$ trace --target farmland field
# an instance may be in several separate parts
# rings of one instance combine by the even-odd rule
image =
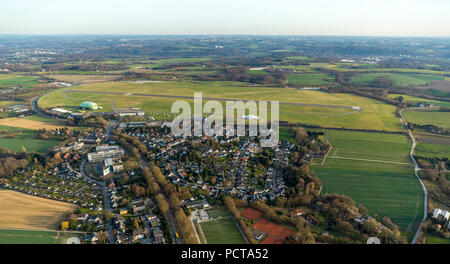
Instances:
[[[5,86],[5,87],[16,86],[18,85],[23,87],[24,88],[28,88],[38,83],[37,81],[38,77],[34,76],[30,76],[10,75],[0,75],[0,87]]]
[[[52,129],[62,128],[65,126],[63,122],[56,120],[43,117],[35,116],[29,116],[31,117],[21,118],[10,118],[0,119],[0,125],[7,126],[19,127],[22,128],[35,130],[42,129],[44,128],[48,130],[54,130]]]
[[[45,75],[45,77],[53,79],[59,81],[63,82],[76,83],[80,83],[84,84],[100,82],[109,81],[113,80],[117,78],[117,76],[105,75]]]
[[[443,136],[427,135],[416,135],[417,145],[413,153],[417,156],[428,158],[450,158],[450,137]]]
[[[331,77],[321,73],[316,73],[318,74],[292,74],[288,76],[288,82],[290,83],[304,85],[317,85],[315,86],[325,85],[329,83],[332,79]]]
[[[439,76],[445,75],[450,73],[449,71],[444,71],[425,69],[417,69],[395,68],[378,68],[378,66],[370,65],[372,64],[367,65],[367,64],[364,65],[352,63],[310,63],[309,66],[311,68],[323,68],[340,72],[349,72],[372,73],[372,72],[379,73],[386,73],[388,74],[393,72],[403,74],[403,73],[412,74],[427,74]],[[358,69],[352,66],[363,66]]]
[[[416,86],[425,85],[434,80],[445,80],[444,76],[427,75],[423,74],[403,73],[364,73],[356,75],[353,79],[352,82],[356,84],[368,85],[374,82],[377,78],[381,77],[385,77],[391,79],[395,85],[400,86]]]
[[[415,231],[421,219],[423,210],[423,191],[413,173],[412,166],[408,158],[409,149],[411,144],[405,135],[386,134],[361,132],[327,131],[327,137],[333,148],[324,165],[312,167],[313,171],[321,178],[324,184],[323,193],[338,193],[348,195],[369,209],[369,214],[377,214],[381,216],[389,216],[395,224],[399,225],[400,229],[409,232]]]
[[[435,158],[433,157],[442,158],[446,158],[450,159],[450,145],[438,144],[430,144],[422,142],[417,142],[417,146],[416,146],[414,154],[417,156],[428,158]]]
[[[240,232],[237,228],[232,218],[228,217],[229,218],[225,218],[217,220],[205,222],[201,222],[200,224],[206,239],[209,244],[244,244],[246,243]]]
[[[239,100],[258,100],[277,101],[291,103],[316,104],[335,106],[361,106],[362,111],[355,113],[350,109],[341,108],[289,105],[280,104],[280,120],[285,121],[318,125],[329,127],[340,127],[396,131],[401,131],[402,127],[395,114],[395,107],[378,101],[350,94],[329,94],[318,91],[300,90],[292,88],[242,87],[219,83],[169,82],[137,83],[108,82],[80,86],[76,87],[77,91],[89,91],[169,95],[176,95],[193,97],[194,92],[202,92],[204,97]],[[64,92],[73,89],[64,89],[53,92],[42,97],[39,101],[39,105],[44,108],[61,107],[76,107],[82,102],[86,100],[94,101],[103,107],[103,111],[111,111],[112,103],[116,107],[139,107],[145,111],[150,112],[168,113],[172,103],[180,99],[170,98],[162,98],[147,96],[103,94],[73,92],[69,93]]]
[[[416,111],[408,110],[403,112],[406,121],[409,122],[418,124],[423,125],[432,125],[441,126],[449,130],[450,126],[450,112],[427,111]]]
[[[44,153],[49,151],[53,147],[59,144],[60,142],[56,140],[47,140],[35,139],[32,135],[28,133],[24,133],[16,136],[12,138],[6,137],[0,137],[0,147],[9,149],[18,152],[23,152],[23,145],[27,152],[39,152]]]
[[[2,201],[0,204],[0,228],[31,229],[55,229],[59,228],[60,221],[64,217],[66,213],[71,212],[75,209],[75,205],[29,195],[14,191],[6,190],[0,190],[0,200]]]

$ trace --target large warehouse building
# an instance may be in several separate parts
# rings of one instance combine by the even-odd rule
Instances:
[[[93,102],[88,102],[86,101],[81,103],[80,108],[85,109],[92,110],[96,110],[98,109],[98,105],[97,104]]]

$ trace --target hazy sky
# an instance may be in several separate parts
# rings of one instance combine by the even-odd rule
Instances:
[[[0,34],[169,34],[225,34],[288,35],[360,35],[393,36],[443,36],[450,37],[450,0],[276,0],[227,0],[223,1],[213,0],[144,0],[0,0]]]

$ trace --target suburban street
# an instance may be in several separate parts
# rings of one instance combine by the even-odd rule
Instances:
[[[107,188],[104,182],[100,181],[98,181],[88,176],[86,172],[85,171],[85,162],[84,160],[80,166],[80,170],[84,178],[87,180],[94,182],[100,186],[102,193],[104,210],[107,210],[113,213],[111,207],[108,193],[107,192]],[[108,243],[110,244],[114,244],[115,242],[113,228],[111,221],[111,220],[107,222],[108,239]]]
[[[169,227],[172,238],[175,244],[182,244],[182,243],[181,239],[176,235],[178,234],[174,223],[172,214],[170,212],[167,216],[168,220],[168,227]],[[141,166],[144,167],[149,167],[146,161],[142,159],[141,160]]]

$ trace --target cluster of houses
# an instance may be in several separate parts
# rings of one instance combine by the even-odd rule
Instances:
[[[181,137],[174,137],[170,132],[164,133],[162,127],[152,126],[143,122],[122,124],[123,133],[137,138],[151,150],[154,159],[160,162],[164,175],[174,184],[184,186],[193,189],[208,191],[210,196],[217,197],[222,193],[233,195],[241,199],[251,201],[261,199],[269,199],[273,200],[285,193],[286,187],[281,167],[287,165],[290,153],[296,145],[288,142],[282,142],[273,149],[274,156],[266,170],[264,177],[264,184],[260,185],[248,167],[249,160],[262,151],[255,137],[219,136],[209,137],[205,136],[186,139]],[[191,161],[187,158],[193,155],[190,145],[196,145],[195,154],[200,156],[200,160]],[[204,178],[205,171],[214,173],[217,177],[213,183]]]
[[[65,230],[65,229],[77,231],[93,232],[104,231],[105,229],[105,221],[100,214],[85,214],[81,214],[75,215],[75,220],[72,215],[70,220],[66,220],[61,223],[61,228]],[[98,240],[96,234],[92,236],[88,234],[86,242],[92,243]]]
[[[113,226],[117,231],[115,235],[115,242],[119,244],[130,243],[159,244],[166,244],[163,232],[161,231],[160,220],[157,216],[150,212],[156,207],[152,200],[148,198],[139,198],[133,199],[124,207],[120,206],[124,198],[121,194],[123,190],[127,189],[129,185],[116,186],[115,180],[112,178],[106,182],[107,189],[106,196],[110,203],[112,208],[116,213],[113,220]],[[132,227],[132,219],[139,219],[139,222],[142,223],[142,227],[136,228]],[[127,172],[130,178],[135,177],[135,172],[131,170]]]
[[[117,231],[115,239],[116,243],[120,244],[127,243],[137,243],[137,242],[149,244],[165,244],[166,242],[163,232],[162,232],[160,219],[152,213],[146,214],[147,211],[155,206],[151,200],[139,198],[131,201],[133,208],[133,212],[134,216],[130,217],[127,209],[123,208],[119,210],[119,214],[114,215],[114,226]],[[136,228],[130,228],[132,218],[142,223],[142,227]]]
[[[100,187],[93,183],[83,178],[80,173],[72,168],[69,163],[63,163],[49,171],[32,171],[26,168],[16,172],[25,178],[24,180],[15,182],[5,183],[2,187],[18,191],[32,195],[55,200],[62,201],[74,204],[94,210],[102,209],[102,197]]]
[[[437,223],[435,227],[436,227],[437,230],[441,230],[441,229],[443,226],[450,230],[450,212],[437,208],[435,208],[433,212],[432,217]]]

